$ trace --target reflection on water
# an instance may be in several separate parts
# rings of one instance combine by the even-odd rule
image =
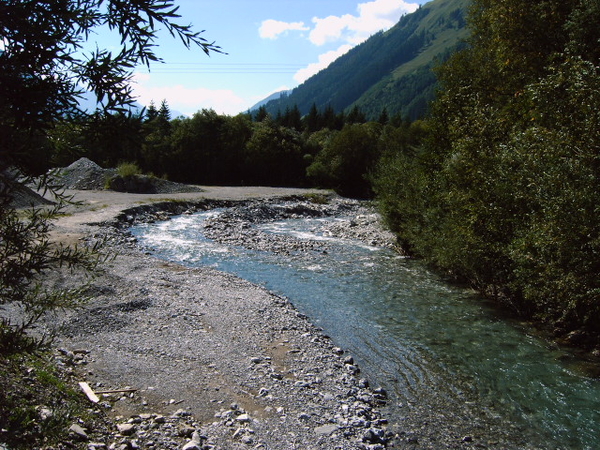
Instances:
[[[295,255],[283,257],[270,253],[226,247],[206,239],[199,233],[201,222],[216,211],[189,216],[182,216],[168,222],[144,225],[133,230],[143,244],[162,257],[191,265],[211,265],[266,287],[287,297],[341,346],[349,350],[369,377],[385,387],[400,402],[420,400],[428,396],[444,395],[447,401],[465,402],[467,398],[545,435],[552,436],[561,448],[600,449],[600,381],[586,377],[574,370],[571,356],[526,333],[517,326],[497,317],[485,302],[469,291],[448,285],[426,270],[419,262],[405,259],[390,251],[332,238],[319,233],[319,219],[293,220],[262,225],[264,232],[289,233],[299,238],[327,240],[330,248],[327,254]]]

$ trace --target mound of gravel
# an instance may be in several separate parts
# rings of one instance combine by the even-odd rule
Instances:
[[[43,197],[39,194],[28,187],[24,185],[16,185],[12,193],[12,199],[10,203],[11,207],[19,209],[24,208],[29,208],[53,204],[53,202]]]
[[[65,168],[59,169],[53,174],[56,181],[67,189],[84,190],[103,190],[106,183],[106,180],[116,175],[116,169],[104,169],[100,166],[87,158],[81,158]]]
[[[68,189],[81,190],[104,190],[108,182],[112,190],[116,190],[122,192],[143,193],[148,194],[167,194],[187,192],[199,192],[202,190],[197,187],[173,182],[149,176],[143,175],[132,177],[126,182],[117,174],[117,170],[113,168],[105,169],[94,162],[84,156],[67,167],[56,170],[53,174],[55,182]]]
[[[29,186],[25,185],[26,181],[17,170],[11,169],[0,173],[0,192],[3,199],[6,195],[9,199],[9,207],[19,209],[28,208],[52,204],[53,202],[45,198]]]

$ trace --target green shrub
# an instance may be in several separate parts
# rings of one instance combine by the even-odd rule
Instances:
[[[124,178],[133,177],[142,174],[142,171],[136,163],[125,162],[120,164],[117,168],[117,174]]]

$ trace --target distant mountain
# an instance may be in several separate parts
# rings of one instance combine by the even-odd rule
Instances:
[[[307,114],[314,103],[320,111],[331,105],[335,111],[348,111],[358,105],[368,118],[376,118],[385,107],[390,115],[398,114],[413,119],[422,117],[434,95],[436,80],[432,68],[447,58],[460,47],[467,36],[466,15],[470,0],[434,0],[422,6],[413,13],[403,16],[395,26],[386,32],[379,32],[335,61],[327,68],[310,78],[287,95],[268,102],[264,107],[273,115],[297,105],[302,114]]]
[[[79,107],[84,111],[88,113],[94,112],[99,106],[97,102],[96,98],[94,94],[90,92],[85,92],[79,100]],[[142,113],[147,106],[142,105],[138,101],[134,101],[134,102],[129,109],[133,114],[137,114]],[[189,117],[177,110],[170,110],[170,115],[172,119],[180,117]]]
[[[88,113],[93,113],[100,106],[94,93],[87,91],[82,94],[78,101],[79,106],[82,110]],[[145,107],[138,102],[136,100],[129,109],[134,113],[140,113]]]
[[[249,112],[257,111],[260,107],[265,105],[272,100],[276,100],[280,99],[280,97],[289,95],[292,91],[290,90],[283,90],[274,93],[254,105],[250,108],[249,107]]]

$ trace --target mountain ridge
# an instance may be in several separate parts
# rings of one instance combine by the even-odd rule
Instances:
[[[349,111],[356,105],[370,118],[374,118],[386,109],[389,114],[415,119],[424,115],[435,91],[436,79],[432,69],[439,61],[443,61],[459,48],[467,34],[465,18],[469,0],[433,0],[412,13],[404,15],[394,27],[386,31],[380,31],[333,62],[329,67],[314,75],[284,97],[270,101],[263,106],[272,116],[297,106],[302,114],[306,114],[314,104],[320,111],[330,106],[336,111]]]

